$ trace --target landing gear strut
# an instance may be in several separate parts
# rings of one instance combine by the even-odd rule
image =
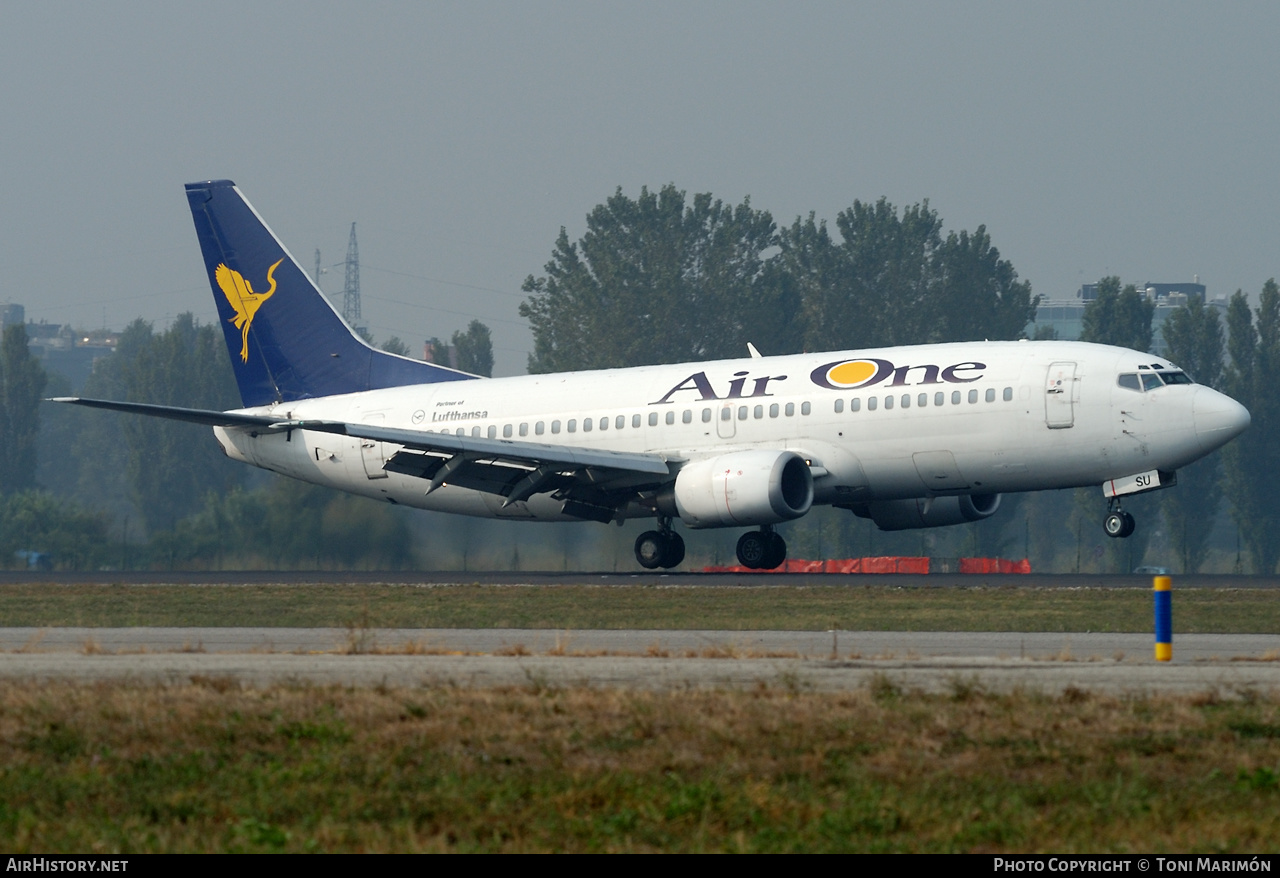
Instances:
[[[1118,498],[1113,497],[1108,500],[1108,511],[1103,523],[1104,530],[1109,537],[1116,538],[1127,538],[1134,532],[1136,524],[1132,515],[1122,510]]]
[[[670,519],[659,516],[659,530],[643,532],[635,541],[635,553],[638,563],[646,569],[671,568],[681,564],[685,555],[685,547],[683,539],[671,529]]]
[[[737,544],[737,556],[740,563],[749,569],[774,569],[781,565],[786,557],[786,544],[784,539],[774,531],[771,526],[766,526],[758,531],[750,531],[742,535]]]

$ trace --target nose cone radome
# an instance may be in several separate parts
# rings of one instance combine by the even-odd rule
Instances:
[[[1251,424],[1251,416],[1245,407],[1231,398],[1208,388],[1199,388],[1193,401],[1193,421],[1196,434],[1205,453],[1215,450],[1243,432]]]

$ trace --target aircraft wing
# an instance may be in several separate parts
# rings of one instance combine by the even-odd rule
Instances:
[[[79,398],[56,398],[49,401],[215,426],[254,428],[269,431],[301,429],[402,446],[384,465],[385,470],[429,481],[427,494],[446,483],[502,496],[506,505],[530,499],[535,494],[554,492],[571,503],[581,517],[608,520],[617,506],[640,491],[668,482],[673,471],[666,458],[660,455],[467,436],[330,420],[294,419],[229,412]]]
[[[294,423],[297,428],[350,436],[363,440],[403,446],[384,464],[384,469],[428,481],[427,493],[447,484],[502,496],[506,505],[524,501],[539,493],[554,493],[565,501],[568,515],[608,522],[617,507],[638,493],[669,481],[672,470],[666,459],[658,455],[458,435],[351,423],[303,420]]]

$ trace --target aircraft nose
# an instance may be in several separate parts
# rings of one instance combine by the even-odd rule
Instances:
[[[1203,449],[1207,453],[1225,444],[1248,428],[1251,422],[1250,413],[1244,406],[1227,396],[1211,389],[1202,387],[1198,389],[1193,402],[1193,420],[1195,431]]]

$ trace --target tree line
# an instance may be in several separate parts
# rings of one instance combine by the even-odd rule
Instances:
[[[856,202],[838,214],[832,228],[811,214],[782,227],[746,199],[736,205],[669,186],[631,198],[618,191],[588,214],[586,233],[573,242],[562,227],[541,275],[526,278],[521,309],[533,332],[530,372],[604,368],[742,356],[749,341],[768,353],[1021,337],[1034,317],[1039,298],[995,247],[986,229],[949,231],[927,201],[901,209],[886,201]],[[8,328],[0,342],[0,564],[12,564],[17,549],[49,550],[63,566],[408,566],[433,562],[415,549],[425,531],[444,533],[461,547],[462,566],[518,564],[519,544],[504,524],[449,521],[293,482],[226,460],[203,427],[37,403],[42,396],[69,393],[62,376],[46,376],[28,352],[21,326]],[[839,510],[822,509],[784,527],[797,555],[836,557],[867,554],[1031,554],[1040,569],[1125,568],[1140,562],[1155,530],[1181,569],[1197,570],[1207,559],[1215,520],[1225,501],[1248,560],[1239,569],[1273,572],[1280,557],[1280,444],[1274,388],[1280,364],[1280,290],[1269,280],[1253,309],[1242,291],[1231,299],[1224,328],[1218,310],[1193,299],[1162,326],[1170,357],[1200,382],[1228,393],[1251,409],[1254,427],[1222,451],[1179,472],[1179,487],[1136,499],[1143,525],[1130,541],[1106,541],[1095,523],[1102,496],[1096,489],[1007,497],[999,514],[988,521],[956,528],[886,534]],[[121,334],[116,353],[97,362],[82,395],[205,408],[232,408],[240,405],[219,328],[184,314],[163,331],[137,319]],[[1116,277],[1107,277],[1085,312],[1083,339],[1150,351],[1154,304]],[[489,375],[493,354],[487,327],[475,321],[451,338],[459,369]],[[573,541],[611,542],[586,526],[571,530]],[[405,355],[408,347],[393,337],[383,347]],[[709,535],[710,552],[732,556]]]
[[[883,197],[874,203],[855,202],[836,217],[837,236],[812,214],[780,229],[768,211],[752,208],[749,198],[730,206],[704,192],[690,199],[672,184],[653,192],[644,187],[635,200],[618,191],[587,216],[587,232],[575,243],[562,228],[542,277],[528,276],[522,288],[529,295],[519,311],[530,323],[535,344],[527,366],[532,373],[645,365],[741,356],[748,341],[772,354],[981,339],[1016,339],[1034,316],[1038,298],[993,245],[985,228],[943,234],[942,221],[926,202],[898,210]]]

